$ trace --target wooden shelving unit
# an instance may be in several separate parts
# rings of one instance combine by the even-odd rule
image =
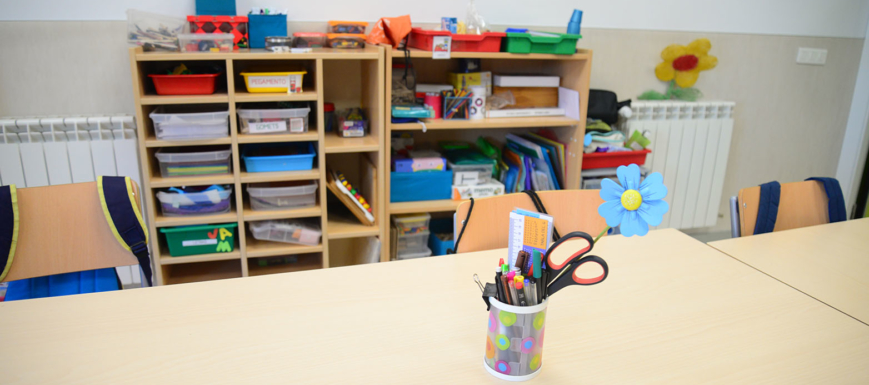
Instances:
[[[434,119],[424,121],[425,125],[417,123],[386,124],[386,138],[390,138],[394,132],[411,132],[416,144],[425,143],[434,145],[441,140],[460,140],[474,143],[479,136],[489,137],[502,144],[507,133],[519,133],[533,131],[543,128],[550,128],[556,133],[561,141],[568,144],[566,189],[580,189],[580,174],[582,158],[582,142],[584,138],[592,55],[590,50],[580,49],[573,55],[492,53],[480,52],[452,52],[450,60],[434,60],[431,52],[410,49],[410,58],[416,73],[416,84],[448,84],[448,73],[457,71],[459,59],[468,58],[481,59],[482,70],[498,74],[541,74],[561,76],[561,86],[580,91],[580,120],[563,117],[530,117],[474,120],[448,120]],[[431,213],[442,216],[450,216],[462,201],[447,200],[389,203],[390,184],[388,179],[385,184],[386,210],[387,216],[412,213]],[[386,50],[386,85],[392,85],[392,65],[405,62],[404,51]],[[390,142],[386,141],[385,169],[389,170],[391,166]],[[387,117],[391,111],[391,87],[387,87],[385,101]],[[384,244],[389,245],[389,231],[383,234],[387,240]]]
[[[178,53],[144,52],[139,48],[130,48],[130,57],[143,183],[156,284],[174,284],[288,272],[330,267],[330,244],[335,242],[339,266],[359,258],[347,242],[364,237],[379,237],[385,246],[388,222],[384,191],[387,173],[384,167],[387,151],[385,91],[387,87],[384,48],[374,46],[359,50],[314,49],[310,54],[279,54],[258,50],[243,50],[230,53]],[[192,141],[163,141],[157,139],[148,114],[158,107],[168,105],[222,105],[228,108],[230,117],[229,138]],[[236,111],[247,102],[308,102],[311,106],[309,132],[303,134],[247,135],[240,132]],[[189,217],[167,217],[162,215],[155,195],[158,190],[176,186],[201,186],[225,183],[233,187],[232,210],[225,214]],[[216,146],[232,149],[232,174],[194,177],[162,178],[154,153],[161,147]],[[237,223],[236,244],[233,252],[181,257],[168,256],[164,238],[157,228],[209,223]],[[255,143],[283,143],[288,142],[312,142],[317,151],[314,169],[306,171],[255,173],[246,172],[240,155],[245,146]],[[155,95],[148,73],[162,73],[180,63],[196,64],[202,62],[224,68],[226,76],[218,77],[218,91],[211,95],[179,96]],[[252,211],[245,190],[249,183],[296,180],[318,180],[317,205],[313,207],[275,211]],[[313,218],[319,222],[323,234],[320,245],[310,246],[258,241],[251,236],[248,222],[286,218]],[[247,93],[240,74],[244,69],[262,68],[306,68],[304,92],[297,94],[265,94]],[[365,226],[349,215],[339,201],[330,198],[326,188],[326,170],[330,167],[341,170],[374,208],[375,226]],[[369,120],[369,133],[363,138],[344,139],[331,132],[325,132],[323,107],[326,102],[333,102],[338,109],[362,106]],[[261,266],[256,258],[297,255],[298,264]],[[388,246],[381,247],[380,261],[387,260]]]

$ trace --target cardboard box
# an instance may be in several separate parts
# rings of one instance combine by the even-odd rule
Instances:
[[[475,73],[449,73],[449,82],[457,89],[467,89],[472,86],[482,85],[486,87],[488,96],[492,94],[492,76],[491,72],[477,72]]]
[[[460,186],[452,185],[452,200],[462,200],[472,198],[482,198],[503,195],[505,192],[505,186],[501,183],[495,180],[491,180],[490,182],[483,184],[468,186]]]

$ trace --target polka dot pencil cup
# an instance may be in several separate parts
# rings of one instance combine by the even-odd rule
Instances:
[[[504,380],[513,381],[524,381],[536,377],[540,372],[542,365],[542,353],[546,311],[548,300],[533,306],[514,306],[499,302],[496,298],[490,297],[489,301],[491,305],[488,320],[485,356],[483,361],[485,369],[494,376]]]

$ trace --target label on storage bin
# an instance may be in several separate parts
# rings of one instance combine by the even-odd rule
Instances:
[[[310,230],[306,229],[302,229],[300,233],[297,238],[298,238],[300,243],[307,244],[316,244],[319,240],[320,235],[315,231]]]
[[[218,241],[216,240],[218,239],[201,239],[199,240],[188,240],[182,241],[182,246],[185,247],[199,246],[210,245],[216,245]]]
[[[454,183],[457,185],[464,186],[475,185],[479,184],[479,171],[467,171],[465,172],[455,172],[454,177]]]
[[[282,120],[281,121],[261,122],[252,122],[248,123],[250,133],[262,133],[283,132],[287,131],[286,121]]]
[[[249,88],[289,88],[290,84],[288,76],[249,76],[247,86]]]
[[[291,118],[290,121],[290,132],[303,132],[305,127],[304,126],[304,118]]]

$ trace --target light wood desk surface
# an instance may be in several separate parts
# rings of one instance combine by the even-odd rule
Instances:
[[[28,383],[315,383],[342,384],[499,383],[482,368],[488,312],[472,279],[473,272],[488,280],[503,250],[406,261],[202,283],[6,303],[0,304],[0,369],[3,384]],[[611,273],[606,282],[592,287],[564,289],[552,297],[548,312],[542,374],[531,382],[551,384],[869,383],[869,327],[675,230],[657,230],[644,237],[606,237],[592,252],[607,259]]]
[[[712,242],[709,245],[869,325],[869,218],[860,219]]]

